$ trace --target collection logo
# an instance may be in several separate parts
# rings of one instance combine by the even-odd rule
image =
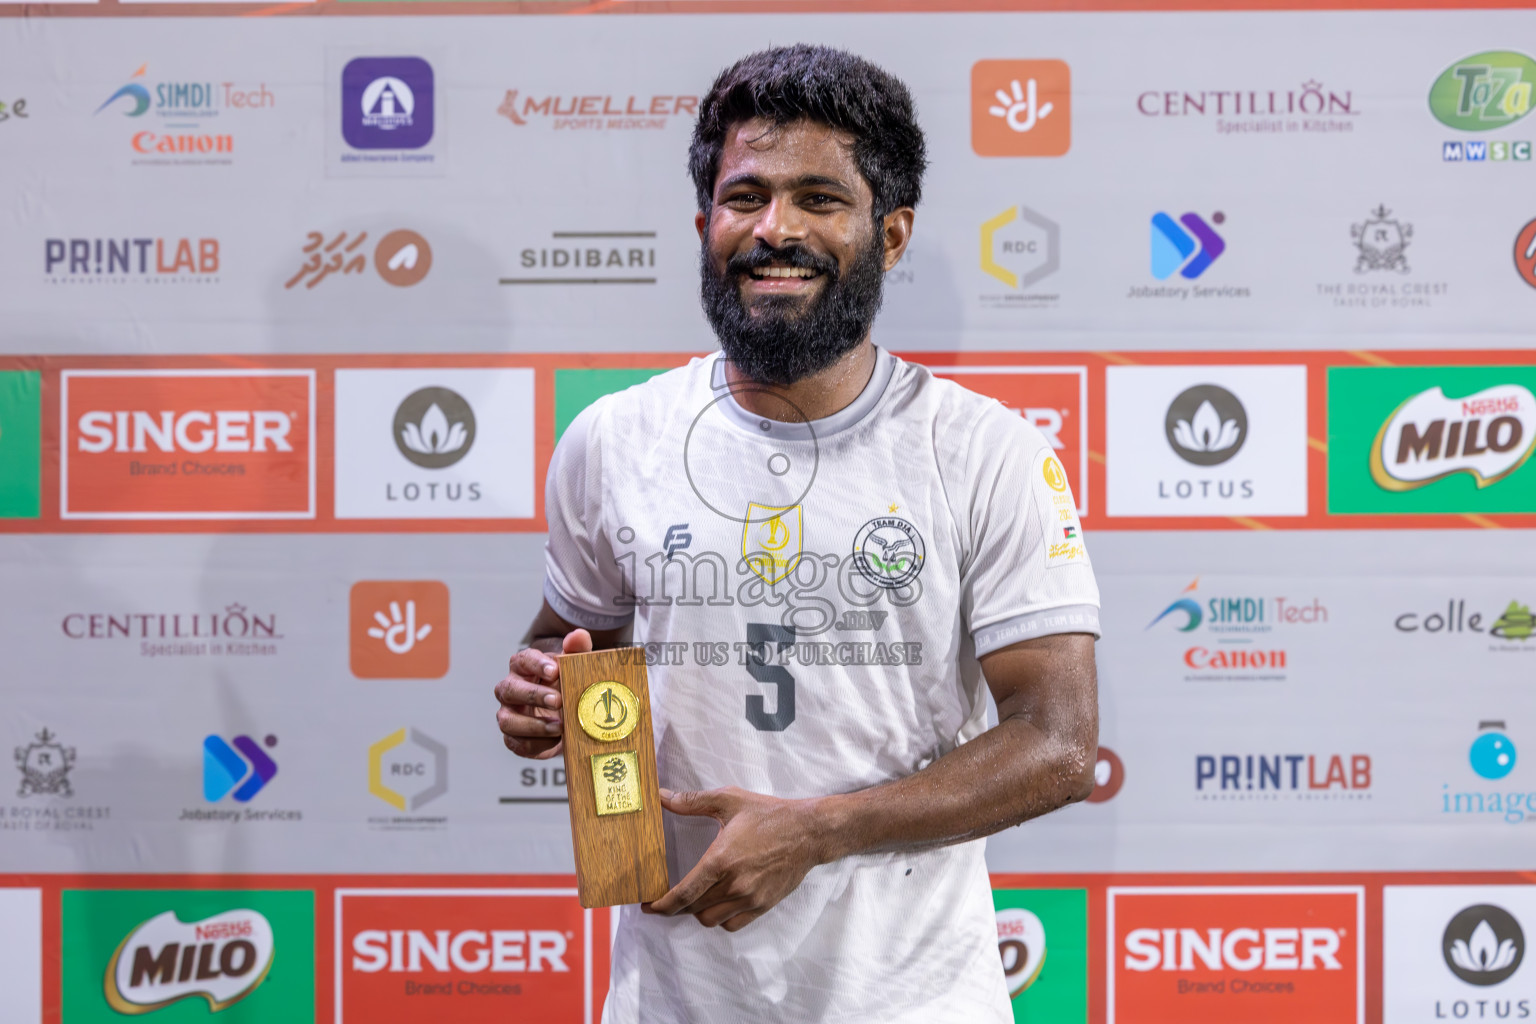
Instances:
[[[1536,446],[1536,370],[1526,366],[1334,367],[1328,370],[1328,504],[1330,513],[1474,513],[1525,512],[1536,507],[1536,472],[1524,468]]]
[[[519,266],[525,273],[499,279],[499,285],[653,285],[657,283],[655,238],[657,233],[653,230],[615,231],[588,231],[558,230],[551,232],[552,245],[528,247],[519,251]]]
[[[1108,893],[1109,988],[1107,1024],[1149,1024],[1173,1020],[1188,1024],[1288,1024],[1302,1020],[1327,1024],[1364,1024],[1364,892],[1360,887],[1299,887],[1109,888]]]
[[[328,241],[322,232],[309,232],[302,251],[307,257],[302,266],[284,285],[284,289],[292,289],[303,280],[306,290],[312,290],[330,275],[363,274],[368,262],[366,251],[360,249],[370,236],[367,231],[360,232],[350,242],[344,230]],[[408,287],[419,283],[431,269],[432,251],[426,239],[414,231],[402,229],[385,234],[373,249],[373,261],[376,271],[384,281],[397,287]]]
[[[925,545],[921,535],[913,524],[903,518],[887,516],[870,520],[857,533],[853,543],[854,563],[864,577],[877,586],[890,590],[906,587],[916,579],[921,571],[925,556]],[[1067,486],[1058,466],[1062,491]]]
[[[1159,281],[1166,280],[1175,273],[1189,280],[1199,278],[1226,249],[1226,243],[1202,217],[1192,212],[1183,214],[1176,223],[1167,213],[1158,212],[1151,218],[1151,273]],[[1221,225],[1226,216],[1219,211],[1211,216],[1211,223]]]
[[[1087,1021],[1087,892],[1080,889],[995,889],[993,893],[999,952],[1016,1020]]]
[[[351,670],[359,678],[405,679],[410,678],[442,678],[449,668],[449,592],[446,585],[437,581],[364,581],[354,584],[350,593],[351,631]]]
[[[1514,260],[1516,269],[1522,281],[1536,289],[1536,218],[1525,224],[1518,233],[1514,245]]]
[[[1175,453],[1186,462],[1200,466],[1215,466],[1226,462],[1238,453],[1247,437],[1247,414],[1240,400],[1230,391],[1217,385],[1201,384],[1184,390],[1170,403],[1165,419],[1165,434]]]
[[[235,736],[232,743],[217,735],[208,735],[203,742],[203,797],[210,803],[219,802],[227,796],[240,803],[250,802],[277,774],[277,764],[261,747],[273,748],[277,743],[276,737],[268,734],[260,745],[248,735]]]
[[[21,774],[18,796],[25,797],[44,795],[74,797],[68,776],[76,760],[75,748],[62,746],[53,733],[44,727],[30,744],[15,749],[14,757]]]
[[[143,64],[131,75],[129,81],[107,97],[94,113],[98,116],[107,111],[135,120],[149,114],[161,120],[162,132],[138,127],[128,140],[135,165],[225,165],[232,164],[236,138],[230,132],[217,130],[223,125],[222,116],[228,112],[272,109],[277,98],[263,82],[254,87],[203,81],[149,81],[147,64]]]
[[[445,794],[448,789],[448,753],[447,746],[413,727],[399,729],[369,747],[369,792],[400,812],[414,812]],[[446,822],[446,818],[391,817],[370,820],[375,826],[390,829],[415,829],[439,827]]]
[[[474,442],[475,420],[473,408],[455,391],[442,387],[420,388],[405,398],[396,411],[394,421],[394,438],[399,451],[410,463],[425,469],[443,469],[458,463],[469,451]]]
[[[1432,84],[1429,95],[1429,109],[1437,120],[1453,129],[1472,132],[1487,131],[1507,126],[1525,117],[1531,110],[1532,85],[1536,82],[1536,61],[1520,53],[1509,51],[1488,51],[1459,60],[1444,71]]]
[[[972,148],[977,155],[986,157],[1059,156],[1067,153],[1071,143],[1070,68],[1061,60],[982,60],[973,65],[971,77],[972,115]]]
[[[159,914],[138,926],[126,936],[108,964],[105,981],[106,1002],[120,1013],[138,1016],[184,999],[202,996],[210,1013],[221,1011],[251,994],[265,981],[276,951],[271,923],[257,911],[238,908],[195,922],[182,922],[173,910]]]
[[[980,266],[982,272],[1005,286],[1009,291],[981,296],[982,304],[995,308],[1045,308],[1055,304],[1060,295],[1030,292],[1031,286],[1055,273],[1060,268],[1060,228],[1056,222],[1023,205],[1011,207],[981,225]]]
[[[1442,938],[1443,955],[1447,967],[1462,981],[1481,987],[1496,985],[1508,979],[1519,969],[1525,950],[1524,934],[1517,920],[1500,906],[1481,904],[1464,908],[1449,921]]]
[[[507,91],[496,112],[514,126],[525,126],[537,120],[547,120],[554,130],[657,130],[666,128],[669,118],[696,114],[699,97],[678,95],[624,96],[608,94],[558,96],[520,96],[517,89]]]
[[[135,282],[161,284],[217,284],[220,279],[220,241],[216,238],[51,238],[45,239],[45,275],[51,284],[119,284]]]
[[[1195,780],[1198,800],[1209,801],[1297,799],[1302,800],[1369,800],[1372,781],[1372,759],[1366,754],[1335,754],[1213,755],[1201,754],[1195,756]]]
[[[61,372],[61,517],[67,519],[302,519],[314,516],[314,370],[66,370]]]
[[[1125,779],[1125,769],[1122,759],[1110,748],[1100,745],[1098,749],[1094,772],[1095,784],[1094,789],[1086,799],[1086,803],[1102,803],[1113,799],[1123,786]]]
[[[583,956],[593,940],[574,889],[336,889],[336,1024],[445,1018],[460,1024],[491,1024],[506,1021],[509,996],[522,1013],[543,1020],[583,1020],[591,1012],[590,969]]]
[[[432,65],[418,57],[359,57],[348,62],[342,72],[342,135],[348,145],[357,150],[416,150],[428,145],[434,133],[434,79]]]
[[[35,370],[25,371],[0,371],[0,519],[39,518],[41,509],[41,373]]]
[[[1334,92],[1315,80],[1308,80],[1297,90],[1257,90],[1239,89],[1190,92],[1179,90],[1151,90],[1140,93],[1136,101],[1136,109],[1142,116],[1162,119],[1214,117],[1217,135],[1229,135],[1353,132],[1355,115],[1352,91]]]
[[[743,523],[742,554],[748,568],[753,574],[771,586],[786,578],[800,560],[803,544],[802,506],[770,507],[750,502]],[[860,570],[868,575],[861,563]]]
[[[31,116],[26,111],[27,102],[26,98],[18,98],[8,104],[0,100],[0,124],[12,118],[27,119]]]
[[[1351,225],[1351,235],[1358,253],[1358,258],[1354,269],[1356,273],[1384,270],[1406,274],[1410,271],[1405,253],[1413,232],[1412,225],[1389,219],[1391,211],[1382,204],[1372,211],[1370,218],[1364,222]]]
[[[1536,647],[1527,647],[1526,643],[1536,632],[1536,621],[1528,604],[1522,604],[1517,600],[1510,601],[1500,615],[1487,615],[1479,611],[1468,615],[1466,611],[1466,599],[1448,599],[1444,612],[1404,612],[1394,619],[1394,627],[1398,632],[1453,635],[1465,633],[1485,633],[1492,638],[1513,643],[1490,644],[1489,650],[1503,652],[1536,652]],[[1494,621],[1490,625],[1484,626],[1485,619],[1492,617]]]

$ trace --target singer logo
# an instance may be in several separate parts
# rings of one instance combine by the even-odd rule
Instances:
[[[538,889],[461,890],[336,890],[336,1023],[389,1021],[393,1024],[432,1024],[447,1019],[459,1024],[502,1024],[510,1015],[529,1020],[590,1020],[591,996],[584,959],[590,915],[580,907],[574,890]]]
[[[350,600],[351,669],[358,678],[442,678],[449,668],[449,591],[445,584],[435,581],[362,581],[352,586]]]
[[[1108,926],[1110,973],[1108,1024],[1151,1024],[1175,1020],[1185,1024],[1225,1024],[1240,1020],[1248,1024],[1364,1024],[1363,953],[1364,925],[1363,890],[1358,887],[1208,887],[1204,888],[1110,888]]]
[[[314,514],[314,373],[307,370],[68,370],[61,372],[61,516],[66,519],[251,519],[312,518]]]

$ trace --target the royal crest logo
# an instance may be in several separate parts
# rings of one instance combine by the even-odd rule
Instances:
[[[1351,235],[1358,253],[1355,269],[1356,274],[1382,270],[1406,274],[1410,271],[1405,252],[1413,233],[1412,225],[1390,218],[1391,210],[1380,204],[1370,215],[1367,221],[1351,225]]]
[[[1503,479],[1522,466],[1536,448],[1536,395],[1522,385],[1502,384],[1459,398],[1449,398],[1439,385],[1417,393],[1397,407],[1380,427],[1370,452],[1370,474],[1377,485],[1389,491],[1400,492],[1419,488],[1456,473],[1471,474],[1479,490]]]
[[[77,756],[73,747],[65,747],[58,743],[54,734],[45,728],[36,735],[34,742],[15,749],[15,759],[22,776],[18,795],[22,797],[48,795],[70,797],[74,795],[68,776]]]
[[[925,544],[915,525],[902,518],[887,516],[871,520],[860,529],[853,543],[854,563],[864,577],[883,589],[897,589],[911,584],[919,575],[925,559]]]
[[[136,927],[123,939],[108,963],[104,981],[108,1005],[120,1013],[134,1015],[147,1013],[178,1001],[199,996],[206,1000],[209,1012],[218,1012],[248,996],[265,981],[275,956],[274,929],[266,917],[251,909],[233,909],[195,922],[182,922],[173,910],[160,913]]]
[[[770,507],[750,502],[744,524],[742,554],[751,572],[770,585],[774,585],[788,576],[798,562],[803,549],[802,507],[798,505],[787,507]]]

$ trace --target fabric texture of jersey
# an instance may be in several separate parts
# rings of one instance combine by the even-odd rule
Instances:
[[[735,786],[788,799],[859,790],[913,774],[986,728],[987,699],[977,657],[1021,640],[1065,631],[1098,634],[1098,594],[1067,480],[1045,437],[1014,411],[877,349],[875,373],[859,397],[839,414],[806,424],[759,419],[734,400],[716,354],[594,402],[566,430],[551,461],[545,498],[549,529],[545,597],[564,619],[591,628],[615,628],[633,619],[635,640],[646,643],[660,784],[679,791]],[[1012,1019],[999,958],[982,841],[916,853],[854,856],[814,869],[786,900],[737,934],[624,908],[614,949],[605,1023],[1003,1022]],[[674,884],[696,863],[718,830],[713,818],[665,816],[670,877]]]

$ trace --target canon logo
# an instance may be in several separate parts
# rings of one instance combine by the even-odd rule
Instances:
[[[1323,927],[1244,928],[1225,930],[1218,928],[1206,929],[1204,933],[1192,928],[1138,928],[1126,935],[1124,967],[1134,971],[1194,971],[1198,965],[1214,971],[1228,969],[1240,971],[1262,970],[1343,970],[1338,958],[1341,936],[1335,929]]]
[[[120,411],[86,411],[78,420],[80,450],[87,453],[118,452],[146,452],[152,449],[164,452],[292,452],[288,438],[292,424],[288,414],[273,410],[241,411],[232,410],[172,412]]]
[[[496,930],[492,931],[466,930],[455,933],[445,929],[429,932],[414,930],[362,930],[353,938],[353,970],[372,973],[380,971],[418,973],[428,970],[445,973],[454,970],[467,973],[492,972],[569,972],[564,959],[567,947],[566,934],[551,930]]]

